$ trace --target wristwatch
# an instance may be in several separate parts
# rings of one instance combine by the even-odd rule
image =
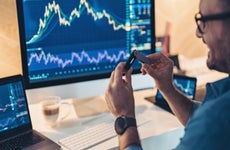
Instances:
[[[137,127],[136,123],[136,119],[135,118],[127,117],[123,115],[119,117],[115,120],[115,127],[114,125],[115,130],[118,135],[122,135],[126,130],[127,128],[132,127]]]

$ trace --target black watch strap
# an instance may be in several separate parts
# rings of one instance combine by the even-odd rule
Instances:
[[[125,132],[127,128],[132,127],[137,127],[136,120],[135,118],[127,117],[123,115],[119,117],[118,117],[115,122],[115,130],[117,134],[121,135]]]

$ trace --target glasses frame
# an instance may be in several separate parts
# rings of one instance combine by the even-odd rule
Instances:
[[[222,20],[230,18],[230,12],[223,13],[219,14],[209,15],[204,16],[199,12],[195,14],[195,21],[197,25],[197,27],[200,33],[204,33],[205,23],[205,22],[209,21],[218,20]]]

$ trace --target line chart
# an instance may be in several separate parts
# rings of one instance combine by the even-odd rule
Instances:
[[[180,83],[176,80],[174,78],[174,83],[178,89],[185,93],[187,96],[193,95],[193,88],[191,88],[191,86],[190,81],[186,82],[186,85],[184,85]]]
[[[154,18],[152,0],[142,0],[138,1],[128,0],[96,0],[45,0],[41,1],[35,0],[28,1],[23,1],[19,19],[20,23],[20,34],[20,39],[24,45],[22,58],[24,70],[32,84],[42,82],[52,82],[55,80],[68,80],[72,78],[82,80],[87,80],[90,78],[103,78],[108,75],[116,67],[119,62],[126,61],[130,54],[135,49],[141,51],[146,55],[152,53],[152,42],[153,28],[152,23]],[[140,68],[141,64],[137,62],[132,66],[135,70]]]
[[[124,51],[119,51],[118,54],[110,54],[105,50],[102,52],[98,52],[96,55],[96,56],[89,54],[89,52],[84,51],[84,50],[78,53],[77,52],[73,52],[70,54],[72,55],[67,58],[68,57],[64,55],[66,54],[62,54],[62,56],[54,55],[50,53],[50,52],[46,54],[42,49],[40,52],[41,53],[35,53],[37,52],[30,53],[30,57],[28,59],[28,66],[31,66],[32,64],[32,63],[48,65],[52,64],[56,64],[58,67],[63,69],[64,68],[68,66],[80,64],[84,63],[85,64],[96,64],[96,65],[103,61],[104,62],[108,61],[110,62],[114,62],[116,63],[123,59],[124,60],[126,59],[128,54]]]
[[[16,121],[16,117],[13,118],[11,117],[4,119],[1,120],[0,125],[0,130],[7,126],[11,125],[12,124]]]
[[[3,107],[0,107],[0,112],[4,112],[8,109],[12,108],[14,105],[15,104],[7,104]]]
[[[83,12],[86,11],[88,15],[91,15],[94,21],[100,20],[106,18],[108,22],[108,24],[112,26],[115,32],[117,30],[121,30],[130,31],[131,29],[135,29],[139,27],[137,26],[130,26],[129,22],[125,24],[121,23],[108,13],[107,12],[106,10],[101,10],[103,11],[99,12],[95,9],[85,0],[80,0],[80,2],[78,8],[74,8],[71,12],[69,16],[62,11],[62,9],[59,4],[54,1],[52,2],[54,3],[48,3],[45,7],[44,18],[42,19],[41,17],[39,20],[39,26],[37,31],[35,35],[33,35],[31,39],[26,42],[28,44],[32,44],[42,39],[40,38],[44,38],[44,35],[48,29],[49,26],[55,15],[59,16],[58,17],[59,25],[62,26],[67,26],[67,27],[71,26],[71,25],[76,18],[80,18]]]

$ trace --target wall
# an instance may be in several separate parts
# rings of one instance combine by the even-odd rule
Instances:
[[[171,22],[172,26],[171,25],[171,30],[170,45],[171,53],[176,54],[181,54],[187,56],[185,57],[195,58],[193,57],[203,56],[207,54],[207,50],[206,46],[202,43],[202,40],[197,38],[195,34],[196,30],[196,24],[194,20],[194,16],[198,11],[199,0],[157,0],[155,1],[156,9],[156,22],[155,20],[156,28],[156,36],[160,36],[164,34],[165,29],[165,25],[167,21]]]
[[[194,15],[198,10],[198,4],[199,0],[156,0],[156,35],[164,35],[165,24],[168,20],[172,23],[171,38],[171,43],[170,45],[172,54],[181,54],[191,58],[199,56],[202,56],[206,54],[205,48],[202,43],[201,40],[196,38],[195,33],[196,28],[194,20]],[[2,77],[20,73],[22,73],[21,68],[21,64],[20,51],[18,30],[16,8],[16,0],[0,0],[0,62],[0,66],[1,70],[0,73],[0,77]]]
[[[18,31],[17,18],[15,0],[1,0],[0,3],[0,53],[0,77],[21,73],[21,60],[20,56],[19,39]]]

